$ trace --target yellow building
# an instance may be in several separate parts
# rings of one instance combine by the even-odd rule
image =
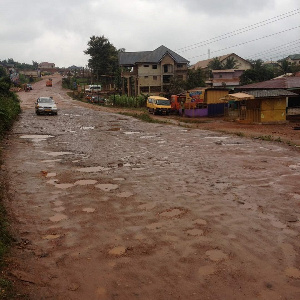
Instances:
[[[277,90],[250,90],[242,93],[229,94],[223,98],[228,104],[228,108],[225,117],[251,123],[260,123],[264,124],[273,123],[282,123],[286,122],[286,117],[287,97],[297,97],[298,95],[292,92],[284,90],[279,89]]]

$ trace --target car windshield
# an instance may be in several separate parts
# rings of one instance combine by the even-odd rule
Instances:
[[[168,100],[157,100],[157,104],[160,105],[170,105],[170,101]]]
[[[53,99],[49,98],[41,98],[37,101],[40,103],[53,103],[54,102]]]

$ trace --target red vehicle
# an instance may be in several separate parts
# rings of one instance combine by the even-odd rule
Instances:
[[[50,77],[46,82],[46,86],[48,87],[52,87],[52,80]]]

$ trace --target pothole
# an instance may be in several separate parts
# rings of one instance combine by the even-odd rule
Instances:
[[[55,136],[49,135],[23,135],[19,137],[22,139],[28,139],[33,141],[34,142],[38,142],[47,140],[48,138],[52,138]]]
[[[116,184],[99,184],[95,186],[95,187],[107,192],[109,192],[109,191],[118,189],[119,186]]]
[[[209,258],[211,260],[215,262],[228,259],[228,255],[223,252],[223,251],[216,249],[212,250],[205,251],[207,252],[205,253]]]
[[[68,216],[64,214],[57,214],[49,218],[51,220],[49,221],[56,222],[57,222],[68,219]]]
[[[82,186],[89,185],[93,185],[97,183],[99,181],[95,180],[79,180],[75,182],[74,185],[78,185]]]

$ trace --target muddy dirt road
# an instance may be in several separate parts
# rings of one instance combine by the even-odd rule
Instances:
[[[12,276],[29,299],[114,299],[118,300],[229,299],[300,299],[300,188],[300,154],[284,145],[232,136],[199,129],[187,129],[171,125],[143,123],[132,118],[108,112],[94,110],[91,106],[72,101],[61,88],[60,77],[53,77],[53,87],[45,87],[45,80],[35,84],[33,92],[20,92],[23,112],[4,147],[4,166],[2,171],[9,180],[9,200],[7,204],[19,242],[14,251]],[[35,116],[33,104],[37,96],[54,96],[60,109],[58,116]]]

